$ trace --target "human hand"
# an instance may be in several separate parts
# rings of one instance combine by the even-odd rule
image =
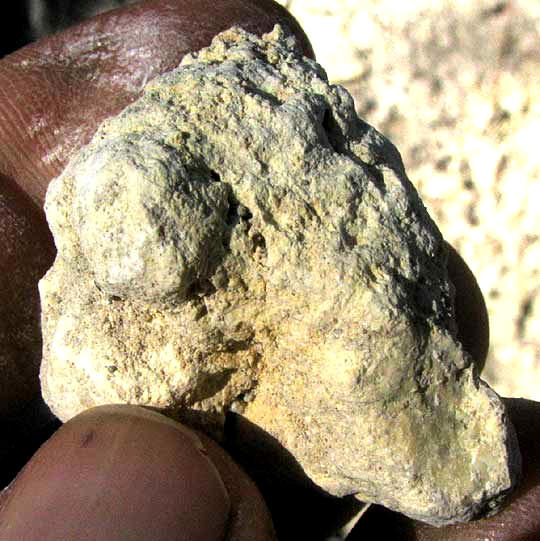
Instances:
[[[269,0],[225,0],[219,3],[202,0],[153,0],[100,16],[25,48],[0,61],[0,231],[0,327],[2,379],[0,383],[0,421],[4,431],[23,436],[49,420],[39,407],[38,365],[40,356],[38,281],[54,259],[54,246],[41,209],[48,182],[60,173],[73,153],[88,141],[100,122],[137,98],[146,80],[176,66],[184,54],[208,44],[212,36],[235,23],[259,34],[271,29],[276,22],[287,22],[297,34],[306,54],[313,55],[305,36],[284,11]],[[201,435],[209,460],[195,448],[191,434],[156,415],[134,407],[104,407],[88,411],[67,424],[37,453],[0,501],[0,539],[107,539],[223,539],[226,531],[229,539],[273,539],[267,512],[253,484],[215,443]],[[531,531],[540,531],[536,523],[526,522],[524,512],[536,493],[535,460],[540,454],[529,431],[540,415],[533,403],[512,401],[510,410],[517,420],[518,434],[522,443],[527,481],[508,510],[494,518],[461,528],[429,529],[392,513],[373,508],[366,513],[351,537],[357,539],[391,526],[414,539],[474,539],[479,526],[496,524],[497,532],[483,535],[482,539],[533,539],[512,536],[526,524]],[[303,490],[283,490],[278,483],[264,491],[281,539],[296,538],[323,539],[323,529],[343,515],[341,503]],[[480,366],[484,362],[488,342],[485,308],[475,280],[457,254],[451,251],[449,273],[456,286],[457,314],[461,340]],[[5,435],[0,460],[17,454],[18,445]],[[34,452],[41,438],[28,438],[27,450]],[[4,470],[17,467],[14,461],[3,460]],[[498,520],[511,512],[503,527]]]

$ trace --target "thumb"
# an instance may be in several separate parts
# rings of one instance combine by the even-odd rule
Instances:
[[[239,467],[212,441],[155,412],[134,406],[99,406],[80,414],[61,427],[47,443],[43,445],[0,498],[0,538],[4,541],[18,540],[39,541],[67,539],[141,540],[232,541],[270,541],[275,539],[271,522],[261,497],[255,487]]]

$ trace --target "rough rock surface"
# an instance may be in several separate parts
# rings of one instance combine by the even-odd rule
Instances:
[[[469,358],[455,339],[452,287],[447,278],[444,241],[405,175],[399,154],[385,138],[357,117],[351,97],[342,87],[329,85],[321,66],[300,56],[293,41],[278,28],[261,39],[235,28],[218,35],[210,47],[185,58],[179,68],[149,83],[142,98],[101,126],[92,141],[50,185],[45,208],[59,250],[55,264],[40,283],[43,310],[44,358],[41,375],[44,396],[55,413],[64,420],[95,404],[118,402],[152,405],[219,435],[227,411],[239,412],[274,437],[318,486],[335,495],[356,494],[436,525],[463,520],[497,509],[504,494],[514,486],[519,470],[519,452],[501,401],[475,374]]]
[[[477,2],[461,0],[413,0],[397,3],[393,0],[277,0],[289,8],[309,36],[319,61],[325,66],[330,80],[344,85],[355,98],[357,113],[394,142],[402,155],[407,173],[447,241],[459,251],[475,274],[485,298],[490,318],[490,350],[483,376],[500,395],[540,400],[540,217],[537,201],[540,197],[540,154],[537,150],[537,136],[540,130],[540,3],[536,0],[484,0]]]

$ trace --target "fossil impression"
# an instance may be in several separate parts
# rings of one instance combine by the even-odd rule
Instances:
[[[435,525],[462,521],[496,510],[519,475],[519,450],[501,400],[477,375],[456,337],[452,286],[447,279],[445,243],[405,174],[399,153],[387,139],[357,117],[351,96],[340,86],[329,84],[323,68],[300,54],[293,38],[278,27],[261,39],[236,27],[218,35],[209,47],[185,57],[178,68],[148,83],[141,98],[104,124],[49,188],[45,211],[59,251],[55,263],[40,283],[44,353],[41,376],[44,397],[55,414],[65,421],[90,406],[108,403],[151,405],[219,437],[227,411],[239,413],[276,439],[291,454],[311,481],[332,495],[355,494]]]

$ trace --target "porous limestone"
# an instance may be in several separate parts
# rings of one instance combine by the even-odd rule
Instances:
[[[329,84],[323,68],[300,54],[293,39],[278,27],[260,39],[236,27],[217,36],[209,47],[185,57],[177,69],[148,83],[143,96],[120,114],[104,122],[91,141],[50,185],[46,202],[47,217],[58,247],[57,261],[40,283],[43,314],[44,356],[41,373],[43,395],[55,414],[65,421],[91,405],[120,402],[153,406],[219,437],[228,410],[241,414],[279,442],[308,478],[325,491],[337,496],[353,494],[433,524],[452,523],[495,511],[519,475],[519,450],[501,400],[476,374],[469,358],[456,339],[452,286],[447,277],[445,243],[406,176],[399,154],[390,142],[356,116],[352,98],[341,86]]]

